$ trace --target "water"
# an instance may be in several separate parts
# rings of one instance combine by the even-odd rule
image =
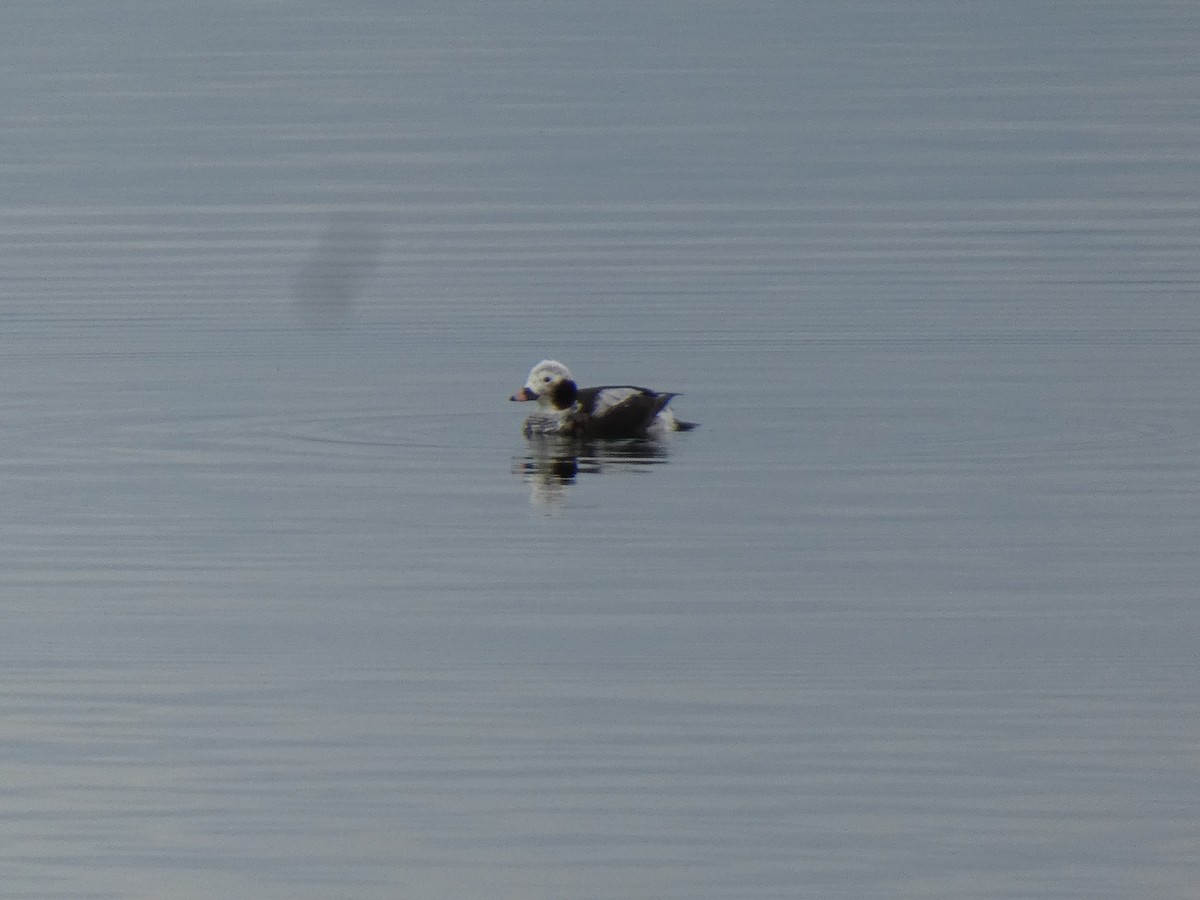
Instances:
[[[6,10],[0,317],[4,566],[0,570],[0,841],[6,897],[38,897],[933,898],[1191,897],[1197,880],[1198,618],[1200,135],[1194,109],[1200,17],[1188,3],[962,4],[502,4],[498,5],[17,3]],[[677,413],[702,427],[661,444],[546,453],[520,436],[521,408],[506,399],[544,356],[562,358],[584,383],[631,381],[678,392]]]

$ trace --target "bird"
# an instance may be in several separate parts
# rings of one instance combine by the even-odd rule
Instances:
[[[578,389],[569,368],[559,361],[546,359],[533,367],[524,387],[509,399],[518,402],[537,401],[537,410],[523,423],[526,437],[541,435],[557,435],[587,439],[659,438],[670,432],[691,430],[697,423],[679,421],[666,405],[678,394],[659,392],[631,385],[611,385]]]

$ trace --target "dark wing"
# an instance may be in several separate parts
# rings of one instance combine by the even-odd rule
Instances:
[[[654,392],[644,388],[628,385],[618,385],[580,389],[577,397],[582,415],[577,425],[584,436],[595,438],[615,438],[636,437],[642,435],[654,419],[667,405],[674,394]]]

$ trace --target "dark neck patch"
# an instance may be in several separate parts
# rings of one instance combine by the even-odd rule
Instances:
[[[555,408],[561,410],[570,408],[574,403],[576,399],[578,391],[575,382],[567,378],[555,385],[550,394],[550,399]]]

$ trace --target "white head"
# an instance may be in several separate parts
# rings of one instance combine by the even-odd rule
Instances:
[[[555,410],[566,410],[574,404],[577,393],[577,387],[568,368],[563,364],[554,360],[544,360],[533,367],[523,389],[509,399],[516,401],[538,400],[539,407]]]

